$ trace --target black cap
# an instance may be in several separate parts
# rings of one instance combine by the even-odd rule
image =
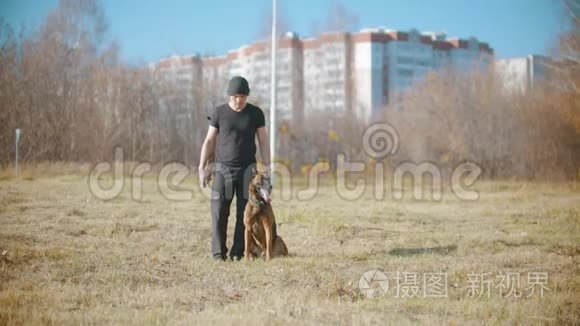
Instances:
[[[250,91],[249,84],[248,86],[248,82],[244,77],[238,76],[234,76],[229,82],[227,92],[229,96],[238,95],[249,95]]]

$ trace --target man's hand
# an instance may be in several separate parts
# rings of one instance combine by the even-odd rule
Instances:
[[[208,168],[210,167],[205,167],[205,168],[200,166],[198,169],[198,174],[200,185],[203,189],[204,188],[209,185],[209,181],[210,182],[212,178],[210,169]]]
[[[272,170],[271,164],[267,165],[265,165],[264,168],[263,174],[264,174],[268,177],[270,178],[272,174],[271,168]]]
[[[268,182],[270,185],[270,195],[273,191],[273,186],[271,182],[272,180],[272,164],[269,164],[264,166],[264,169],[262,173],[268,178]]]
[[[217,138],[218,130],[217,128],[210,125],[208,128],[208,132],[204,141],[201,152],[200,157],[200,161],[198,169],[198,174],[200,186],[204,188],[208,185],[211,179],[212,167],[212,163],[214,158],[215,150],[215,146]]]

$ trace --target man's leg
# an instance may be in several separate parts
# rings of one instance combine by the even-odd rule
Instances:
[[[245,244],[244,241],[245,237],[244,230],[245,232],[244,220],[243,222],[245,209],[248,199],[248,189],[252,176],[252,166],[242,169],[237,174],[237,181],[235,186],[236,198],[236,221],[234,233],[234,237],[232,249],[230,255],[231,259],[241,259],[244,255]]]
[[[212,222],[212,235],[211,250],[214,258],[220,258],[225,260],[227,256],[227,248],[226,244],[227,236],[227,226],[231,203],[233,198],[233,181],[230,172],[224,167],[216,167],[212,188],[211,208]]]

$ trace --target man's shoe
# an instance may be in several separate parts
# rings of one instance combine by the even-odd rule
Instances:
[[[224,255],[215,255],[212,257],[216,260],[226,261],[227,259],[228,258]]]

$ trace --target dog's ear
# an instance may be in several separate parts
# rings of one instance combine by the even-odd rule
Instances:
[[[252,169],[252,176],[256,176],[254,175],[258,174],[258,172],[255,166],[253,166]]]

